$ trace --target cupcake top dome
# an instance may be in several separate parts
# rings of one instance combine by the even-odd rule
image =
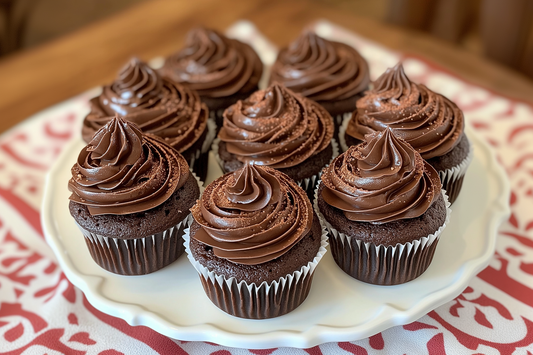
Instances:
[[[212,247],[216,256],[238,264],[255,265],[264,263],[277,258],[288,251],[310,232],[313,221],[313,209],[306,194],[294,181],[284,174],[272,168],[250,164],[245,164],[241,169],[224,175],[207,186],[203,194],[191,211],[194,218],[201,227],[193,237],[200,242]]]
[[[271,71],[270,82],[282,82],[286,87],[315,101],[330,101],[343,100],[355,96],[367,88],[369,81],[369,70],[368,65],[362,56],[352,47],[342,43],[327,40],[310,31],[305,31],[293,42],[286,48],[281,49]]]
[[[363,222],[369,222],[378,224],[421,216],[432,204],[441,193],[441,183],[437,172],[408,144],[403,139],[396,136],[389,127],[384,130],[367,135],[364,142],[356,146],[352,146],[344,153],[338,156],[324,171],[322,177],[323,188],[322,197],[327,204],[340,209],[349,220]]]
[[[206,106],[201,102],[197,93],[182,85],[173,83],[163,78],[153,69],[138,59],[133,57],[120,71],[112,84],[104,86],[101,94],[90,101],[91,111],[83,122],[82,137],[87,142],[91,141],[95,133],[112,119],[117,114],[129,121],[133,122],[144,132],[159,136],[179,152],[183,152],[193,145],[202,135],[206,129],[208,114]]]
[[[78,157],[76,164],[71,168],[72,176],[67,186],[71,192],[70,200],[86,206],[91,215],[111,214],[120,215],[146,211],[162,204],[179,188],[183,186],[189,177],[189,168],[184,158],[175,150],[157,138],[149,135],[144,135],[135,123],[129,122],[120,117],[116,116],[100,129],[96,133],[87,146],[83,148]]]
[[[221,98],[241,93],[246,93],[256,88],[263,72],[263,65],[258,55],[250,46],[237,40],[228,38],[215,30],[200,27],[192,30],[187,34],[185,46],[179,51],[167,58],[161,71],[163,75],[176,82],[181,83],[198,92],[201,97]]]
[[[250,97],[231,106],[224,112],[224,123],[219,135],[220,140],[227,144],[227,152],[234,154],[242,163],[251,162],[257,165],[263,165],[275,168],[285,168],[298,165],[310,157],[324,150],[330,144],[334,131],[333,120],[327,111],[315,102],[295,93],[278,83],[274,83],[264,90],[260,90],[254,93]]]
[[[403,66],[400,62],[395,67],[387,69],[373,84],[373,88],[357,101],[357,108],[348,124],[346,134],[363,141],[365,135],[372,132],[383,130],[387,127],[393,128],[395,134],[403,139],[426,159],[444,155],[452,150],[459,142],[464,130],[464,117],[462,111],[451,101],[445,97],[432,91],[422,84],[413,83],[404,72]]]

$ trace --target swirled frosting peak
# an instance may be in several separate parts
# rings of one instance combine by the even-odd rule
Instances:
[[[137,58],[133,58],[127,65],[123,67],[112,84],[104,86],[101,95],[90,100],[91,112],[85,119],[83,124],[82,135],[85,141],[89,142],[97,130],[101,128],[117,114],[122,115],[126,120],[136,123],[143,132],[154,134],[160,137],[177,150],[183,152],[193,145],[206,130],[208,113],[205,105],[201,103],[199,95],[182,85],[178,85],[160,77],[158,73]]]
[[[441,183],[437,172],[408,144],[403,139],[396,137],[391,129],[387,128],[385,130],[368,135],[363,143],[349,148],[346,152],[338,156],[324,171],[322,178],[323,187],[322,196],[326,203],[341,210],[349,220],[376,223],[385,223],[397,220],[417,217],[423,214],[430,206],[441,191]]]
[[[452,102],[445,97],[430,90],[426,86],[413,83],[406,75],[402,65],[398,63],[395,67],[390,68],[373,83],[373,89],[365,93],[365,96],[357,101],[357,109],[353,114],[345,132],[349,135],[362,141],[366,134],[376,131],[380,131],[388,127],[392,128],[397,135],[405,140],[426,159],[444,155],[453,149],[458,143],[464,129],[464,117],[462,111]]]
[[[287,48],[282,49],[279,53],[277,59],[272,68],[270,82],[278,81],[282,83],[288,88],[316,101],[335,101],[350,98],[366,89],[369,83],[369,73],[368,64],[355,49],[342,43],[330,41],[320,37],[311,31],[306,31]]]
[[[158,100],[163,84],[157,72],[142,62],[137,58],[133,58],[120,70],[116,79],[110,86],[106,86],[103,90],[105,95],[101,98],[100,102],[104,104],[108,104],[111,111],[108,113],[117,113],[121,115],[126,115],[131,112],[143,107],[150,107]]]
[[[259,57],[250,46],[237,40],[227,38],[217,31],[204,28],[197,28],[190,31],[187,36],[184,48],[167,58],[161,72],[166,76],[177,82],[182,83],[195,90],[202,96],[215,98],[230,96],[234,94],[250,92],[256,88],[262,74],[263,66]]]
[[[285,168],[297,165],[301,163],[311,156],[320,152],[328,146],[333,136],[333,120],[327,111],[314,102],[298,94],[294,93],[278,83],[274,83],[266,89],[255,92],[250,97],[231,106],[224,113],[224,120],[223,127],[219,133],[220,140],[226,142],[228,152],[232,153],[242,162],[253,162],[257,165],[265,165],[275,168]]]
[[[241,169],[218,178],[206,188],[201,198],[191,210],[193,218],[202,226],[193,237],[199,241],[212,247],[215,255],[235,263],[253,265],[261,264],[279,257],[288,251],[310,231],[313,219],[312,207],[305,193],[294,181],[284,174],[268,167],[245,164]]]
[[[392,68],[388,68],[385,73],[380,76],[373,84],[374,88],[373,89],[374,92],[380,94],[389,93],[390,99],[400,100],[402,97],[409,98],[412,90],[411,89],[412,84],[411,82],[405,73],[402,65],[403,64],[399,63]]]
[[[72,193],[70,200],[86,206],[92,215],[109,214],[121,215],[145,211],[155,207],[163,203],[179,188],[185,184],[189,174],[189,168],[184,158],[172,148],[158,139],[142,134],[141,130],[133,123],[124,120],[117,116],[110,121],[97,132],[89,144],[80,152],[77,162],[71,169],[72,175],[68,185],[69,189]]]

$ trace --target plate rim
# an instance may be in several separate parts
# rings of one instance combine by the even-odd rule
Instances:
[[[121,303],[108,298],[98,292],[99,285],[104,281],[103,277],[95,275],[82,275],[77,273],[65,247],[57,236],[52,232],[55,228],[51,206],[53,202],[53,178],[63,168],[62,163],[69,154],[72,146],[79,144],[79,137],[73,139],[65,145],[63,150],[46,176],[41,211],[41,223],[46,240],[54,252],[62,269],[69,281],[82,291],[92,306],[105,313],[122,319],[132,326],[143,325],[171,338],[189,341],[211,341],[224,346],[258,349],[277,347],[288,347],[309,348],[326,342],[353,341],[371,336],[393,326],[407,324],[416,320],[434,309],[458,296],[468,285],[471,279],[488,265],[495,251],[498,228],[510,215],[509,201],[511,190],[509,181],[503,167],[499,164],[492,148],[467,125],[466,132],[476,148],[485,151],[487,156],[486,169],[499,185],[499,192],[487,210],[492,212],[486,230],[486,244],[482,254],[478,257],[467,261],[462,266],[462,275],[469,274],[455,282],[428,295],[409,308],[403,310],[395,309],[388,305],[382,305],[380,313],[365,323],[357,325],[336,328],[316,324],[305,331],[287,337],[286,331],[280,330],[257,334],[244,334],[225,330],[210,324],[201,324],[193,327],[177,325],[144,308],[140,305]],[[387,309],[393,309],[393,316],[383,317]],[[223,334],[223,337],[209,335],[214,331]],[[208,331],[202,328],[208,326]]]

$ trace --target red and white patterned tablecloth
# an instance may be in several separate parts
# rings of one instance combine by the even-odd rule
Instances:
[[[213,355],[250,354],[260,355],[305,354],[533,354],[533,106],[501,96],[470,84],[423,59],[391,51],[326,22],[320,22],[311,26],[321,35],[348,42],[356,47],[369,61],[372,79],[401,59],[411,80],[423,83],[453,100],[462,108],[469,122],[494,149],[509,178],[512,190],[510,219],[499,228],[496,252],[489,266],[475,277],[461,295],[410,324],[391,328],[366,339],[350,342],[328,343],[308,349],[284,348],[257,350],[230,348],[210,343],[174,341],[144,326],[130,326],[123,320],[106,315],[90,305],[81,291],[69,283],[44,239],[40,223],[40,210],[45,174],[68,141],[80,133],[80,122],[88,108],[88,99],[98,92],[93,90],[39,113],[0,136],[0,354],[209,354]],[[253,30],[241,36],[253,36]]]

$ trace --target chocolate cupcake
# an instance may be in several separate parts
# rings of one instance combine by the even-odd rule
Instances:
[[[135,124],[116,116],[100,129],[86,147],[79,154],[77,163],[72,167],[72,177],[67,185],[71,192],[69,210],[85,238],[86,243],[92,257],[99,266],[111,272],[124,275],[140,275],[150,273],[162,268],[176,260],[184,251],[182,237],[190,219],[189,209],[193,206],[200,194],[198,182],[190,172],[185,159],[174,149],[160,140],[148,135],[143,135],[141,131]]]
[[[100,95],[90,100],[91,111],[84,120],[82,130],[82,136],[85,142],[90,142],[96,132],[111,120],[117,114],[127,120],[135,123],[143,132],[156,135],[182,154],[191,168],[203,182],[207,173],[207,165],[208,151],[216,133],[214,124],[208,121],[208,111],[205,104],[201,103],[198,94],[186,87],[160,77],[158,73],[140,60],[134,58],[122,68],[114,82],[109,85],[105,85]]]
[[[436,171],[404,140],[395,136],[389,127],[384,130],[367,135],[364,142],[356,146],[351,146],[348,151],[338,156],[325,170],[316,193],[315,209],[328,229],[332,254],[339,267],[350,276],[365,282],[380,285],[393,285],[408,282],[420,276],[430,265],[441,234],[449,219],[449,204]]]
[[[306,31],[287,47],[280,50],[277,59],[273,65],[271,71],[270,82],[280,82],[292,91],[299,93],[323,106],[334,118],[335,126],[335,138],[344,117],[350,116],[355,107],[357,99],[361,97],[363,91],[368,89],[369,79],[369,68],[365,59],[351,46],[341,43],[327,40],[310,31]]]
[[[388,127],[392,128],[397,136],[402,138],[421,154],[424,159],[437,170],[451,203],[455,201],[461,189],[465,174],[472,158],[472,148],[464,131],[464,116],[462,111],[451,101],[445,97],[430,90],[426,86],[411,82],[406,75],[400,63],[394,67],[390,68],[373,83],[373,88],[364,95],[357,103],[357,109],[350,118],[346,119],[341,130],[341,146],[344,152],[349,146],[362,142],[366,134],[382,130]]]
[[[230,314],[241,318],[262,319],[280,316],[293,310],[303,302],[308,294],[316,266],[326,251],[326,233],[322,228],[304,191],[291,179],[284,174],[272,168],[246,164],[239,170],[222,176],[207,186],[201,198],[191,210],[194,220],[190,228],[190,233],[185,236],[185,246],[189,259],[198,272],[206,294],[217,307]]]
[[[164,65],[160,71],[163,75],[178,83],[185,85],[198,92],[202,100],[209,108],[211,117],[215,119],[219,130],[222,125],[222,117],[224,109],[241,99],[245,98],[258,89],[258,84],[263,71],[263,65],[259,57],[251,46],[234,39],[229,39],[217,31],[204,28],[192,29],[187,35],[185,46],[181,50],[166,58]]]
[[[219,142],[215,141],[214,146],[224,172],[239,170],[246,162],[252,162],[257,165],[269,166],[282,172],[301,184],[311,198],[320,172],[338,153],[336,143],[333,139],[333,120],[326,110],[316,103],[287,89],[283,85],[276,83],[266,89],[258,91],[245,100],[239,101],[224,112],[224,124],[218,135]]]

